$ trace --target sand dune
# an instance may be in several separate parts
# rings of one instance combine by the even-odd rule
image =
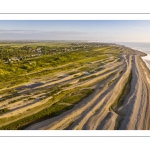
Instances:
[[[56,117],[34,124],[28,127],[27,129],[49,129],[53,130],[56,129],[60,129],[60,130],[64,129],[83,130],[81,129],[94,130],[109,130],[118,129],[125,130],[130,129],[128,130],[141,129],[149,129],[149,100],[150,80],[150,76],[149,71],[142,59],[140,58],[143,53],[138,52],[134,51],[134,54],[130,55],[125,55],[121,57],[121,63],[116,64],[116,69],[114,72],[118,72],[122,71],[123,73],[122,75],[116,74],[115,76],[105,79],[97,84],[94,92],[90,96],[86,98],[75,106],[75,107],[68,111]],[[126,84],[128,81],[131,74],[132,77],[130,85],[130,90],[127,94],[122,104],[114,108],[112,107],[115,103],[119,102],[120,95],[125,91]],[[111,65],[111,63],[106,65],[106,67],[114,69],[115,65]],[[108,87],[108,81],[110,81],[114,79],[114,83]],[[86,84],[95,82],[96,78],[86,82]],[[105,78],[108,73],[104,73]],[[121,68],[119,68],[119,64],[121,64]],[[106,71],[103,70],[101,73]],[[101,90],[98,89],[101,87]]]
[[[125,53],[120,53],[109,58],[112,55],[106,54],[108,58],[103,60],[95,60],[90,62],[86,62],[84,65],[80,65],[69,72],[65,72],[63,71],[51,78],[45,78],[39,80],[39,82],[31,82],[14,88],[19,94],[9,99],[3,100],[0,104],[0,109],[8,108],[10,111],[0,114],[0,119],[7,119],[10,121],[1,123],[0,126],[3,126],[23,118],[30,116],[56,104],[63,106],[74,106],[68,110],[54,117],[50,117],[38,122],[37,121],[31,123],[26,129],[31,130],[35,130],[39,129],[44,130],[65,130],[63,129],[72,130],[145,130],[149,129],[149,123],[150,117],[149,113],[150,103],[150,71],[141,57],[146,55],[144,53],[127,48],[120,48]],[[77,88],[81,91],[84,89],[94,89],[94,91],[89,95],[83,98],[77,104],[61,101],[62,97],[58,96],[65,92],[69,95],[72,91]],[[15,118],[9,120],[10,117]]]

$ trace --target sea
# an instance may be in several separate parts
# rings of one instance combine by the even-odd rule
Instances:
[[[147,56],[142,57],[142,58],[146,64],[149,69],[150,69],[150,43],[137,43],[133,42],[135,43],[131,42],[133,43],[129,42],[124,42],[120,43],[115,43],[118,44],[123,45],[127,47],[129,47],[135,50],[138,50],[147,54]]]

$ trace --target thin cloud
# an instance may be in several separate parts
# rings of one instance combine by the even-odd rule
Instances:
[[[62,33],[62,34],[64,33],[67,34],[65,33],[69,34],[67,33],[71,34],[69,33],[74,34],[84,34],[88,32],[84,32],[72,31],[46,31],[44,32],[51,33]]]
[[[28,33],[38,33],[38,30],[6,30],[0,29],[0,33],[7,33],[5,34],[10,33],[21,33],[19,34],[25,33],[23,34]]]
[[[8,40],[15,39],[15,40],[22,39],[20,40],[26,39],[24,40],[28,39],[31,40],[32,38],[32,40],[36,39],[41,40],[39,39],[44,40],[63,40],[61,39],[65,40],[74,39],[72,40],[77,39],[89,39],[94,36],[92,32],[91,33],[89,32],[70,31],[47,31],[31,30],[4,30],[0,29],[0,40],[4,40],[3,39],[7,40],[8,38]]]
[[[134,26],[136,27],[132,27],[135,29],[141,29],[143,27]]]
[[[12,34],[10,33],[23,34],[40,34],[38,33],[43,34],[50,34],[55,35],[53,34],[58,35],[81,35],[85,34],[83,35],[87,34],[91,34],[92,33],[85,32],[71,31],[46,31],[32,30],[6,30],[0,29],[0,33],[6,34],[4,33],[9,34],[9,33]]]

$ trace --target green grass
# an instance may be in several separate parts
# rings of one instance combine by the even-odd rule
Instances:
[[[1,100],[1,102],[12,98],[15,97],[19,96],[20,94],[17,92],[12,92],[12,94],[7,93],[9,94],[1,98],[0,102]]]
[[[123,88],[117,97],[115,101],[111,106],[110,109],[112,109],[116,114],[117,112],[118,116],[116,120],[116,123],[115,130],[118,130],[120,126],[122,121],[123,121],[124,115],[125,114],[121,112],[116,109],[117,108],[121,106],[124,102],[125,98],[126,98],[130,91],[131,85],[132,75],[132,71],[129,76],[127,81],[123,87]]]
[[[7,113],[5,112],[11,111],[7,108],[3,108],[5,109],[0,109],[0,114]]]
[[[84,90],[79,90],[73,91],[73,92],[68,95],[70,96],[67,96],[61,99],[60,102],[70,103],[74,103],[74,104],[78,102],[85,97],[93,92],[93,90],[91,89],[82,89]]]
[[[111,107],[115,112],[115,108],[116,108],[122,105],[127,95],[130,91],[130,86],[132,78],[132,73],[130,73],[130,74],[127,81],[124,85],[122,89],[118,95],[116,99],[112,105]]]
[[[30,58],[26,60],[21,61],[18,63],[2,64],[1,62],[0,67],[0,80],[1,78],[0,88],[3,88],[3,84],[5,81],[5,84],[9,84],[9,86],[13,86],[27,82],[34,78],[47,75],[50,74],[62,71],[68,71],[74,68],[78,68],[80,64],[84,65],[88,60],[90,62],[96,60],[98,60],[107,58],[107,56],[98,52],[95,52],[92,50],[87,53],[86,51],[82,50],[80,51],[72,51],[63,53],[59,53],[51,55],[45,55],[34,58]],[[84,66],[84,67],[80,69],[80,71],[84,71],[90,68],[91,67],[86,67]],[[66,65],[67,66],[62,66],[62,65]]]
[[[82,89],[84,90],[77,89],[73,90],[75,91],[70,90],[61,94],[56,95],[53,97],[53,101],[61,100],[51,106],[44,109],[35,114],[32,115],[19,120],[2,127],[0,127],[1,130],[15,130],[23,126],[33,123],[38,122],[36,121],[47,119],[58,115],[65,111],[66,111],[72,108],[74,105],[69,106],[63,105],[59,105],[59,102],[66,102],[70,103],[75,104],[82,100],[82,99],[86,97],[94,91],[90,89]],[[72,96],[70,97],[68,96],[67,98],[67,94],[71,93],[72,91]],[[78,96],[74,96],[77,94],[78,92]]]
[[[10,104],[15,103],[22,100],[22,98],[20,99],[14,100],[7,103]]]
[[[79,82],[81,82],[94,78],[98,76],[95,75],[93,75],[91,76],[79,79]]]
[[[112,79],[114,80],[111,80],[108,84],[109,87],[116,79]]]
[[[124,71],[120,71],[119,74],[122,74],[123,72]]]

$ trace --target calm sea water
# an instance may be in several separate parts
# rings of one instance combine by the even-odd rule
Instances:
[[[150,69],[150,43],[129,43],[125,42],[127,43],[123,42],[125,43],[118,43],[116,44],[120,44],[131,48],[137,50],[141,51],[147,54],[147,56],[141,58],[146,62],[148,68]]]

